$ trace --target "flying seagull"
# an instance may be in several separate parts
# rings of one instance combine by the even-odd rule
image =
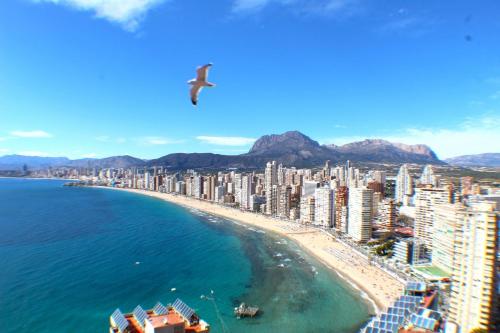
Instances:
[[[191,101],[194,106],[196,106],[198,101],[198,96],[203,87],[213,87],[216,85],[207,81],[209,68],[213,65],[210,63],[203,66],[197,68],[197,77],[187,82],[192,86],[190,91]]]

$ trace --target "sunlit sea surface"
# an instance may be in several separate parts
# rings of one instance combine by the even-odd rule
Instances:
[[[199,313],[201,317],[211,324],[212,332],[355,332],[369,319],[371,309],[360,293],[294,244],[281,237],[152,198],[126,192],[92,188],[63,187],[63,181],[16,179],[0,179],[0,325],[2,333],[38,332],[71,333],[107,332],[109,328],[109,315],[117,308],[130,313],[138,303],[146,309],[152,308],[158,300],[167,305],[179,297]],[[262,315],[254,319],[235,319],[232,309],[241,302],[261,307]],[[215,304],[199,298],[212,290],[216,299]]]

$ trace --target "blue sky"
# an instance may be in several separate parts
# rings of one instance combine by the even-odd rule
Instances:
[[[0,5],[0,155],[13,153],[81,158],[128,154],[143,158],[152,158],[173,152],[208,152],[235,154],[247,151],[255,138],[265,134],[299,130],[322,143],[343,143],[366,138],[382,138],[405,143],[429,144],[442,158],[464,154],[500,151],[500,1],[272,0],[1,0]],[[189,101],[187,81],[194,77],[196,67],[208,62],[215,63],[209,77],[218,87],[202,91],[199,107],[193,108]]]

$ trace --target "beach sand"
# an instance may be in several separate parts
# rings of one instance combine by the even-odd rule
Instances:
[[[309,252],[355,287],[365,293],[367,298],[372,301],[376,312],[384,310],[401,295],[404,287],[402,283],[376,266],[370,265],[366,258],[354,251],[349,247],[336,240],[324,231],[290,222],[274,219],[264,215],[239,210],[214,203],[178,195],[134,189],[104,187],[104,188],[121,190],[157,198],[173,203],[247,224],[285,236],[293,240],[305,250]]]

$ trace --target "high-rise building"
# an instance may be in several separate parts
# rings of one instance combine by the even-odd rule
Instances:
[[[315,202],[314,224],[329,228],[333,227],[334,223],[335,215],[335,191],[327,187],[316,188],[314,196]]]
[[[350,188],[349,191],[348,216],[348,228],[347,226],[348,233],[356,242],[366,242],[372,237],[372,209],[373,191],[370,189],[360,187],[358,188]]]
[[[413,179],[409,173],[407,164],[403,164],[400,168],[397,177],[396,181],[395,198],[397,203],[402,203],[405,205],[409,205],[410,198],[413,194]]]
[[[266,215],[273,215],[273,212],[276,212],[276,196],[273,197],[273,186],[277,185],[277,174],[276,163],[277,162],[273,161],[266,164],[265,175],[264,174],[265,180],[266,202]]]
[[[309,224],[314,222],[315,218],[314,213],[315,215],[315,200],[314,196],[310,196],[308,197],[303,197],[301,198],[300,207],[300,221],[305,224]]]
[[[150,190],[151,186],[151,176],[147,170],[144,175],[144,189],[149,190]]]
[[[449,319],[458,324],[462,332],[469,332],[473,329],[478,328],[486,329],[490,332],[498,332],[498,300],[497,287],[495,283],[498,266],[497,254],[499,249],[498,211],[494,211],[496,203],[487,201],[471,203],[468,207],[461,212],[462,217],[457,218],[455,231],[454,258],[452,274],[451,293],[449,315]]]
[[[234,190],[235,202],[240,204],[241,206],[241,197],[242,179],[242,174],[238,173],[235,173],[233,178],[234,186]]]
[[[458,220],[463,217],[463,204],[455,204],[445,203],[436,205],[433,209],[434,211],[432,243],[432,265],[440,268],[449,274],[451,274],[453,267],[453,262],[455,239],[455,232],[457,221]]]
[[[467,177],[461,177],[460,180],[460,191],[462,196],[468,196],[466,195],[476,194],[474,193],[473,192],[473,178],[471,177],[465,176]]]
[[[395,225],[397,216],[395,200],[390,198],[386,198],[378,203],[378,215],[377,217],[379,226],[389,231],[392,231]]]
[[[217,177],[213,175],[211,175],[207,177],[207,187],[205,190],[205,191],[207,195],[207,200],[214,201],[215,199],[215,190],[217,181]]]
[[[253,193],[252,192],[252,176],[250,175],[245,175],[242,177],[241,184],[241,193],[240,206],[242,209],[249,210],[252,208],[250,204],[250,198]]]
[[[341,186],[336,189],[335,196],[335,227],[337,231],[346,232],[346,227],[348,226],[344,223],[347,219],[346,212],[347,214],[348,196],[348,188],[345,186]]]
[[[197,175],[193,177],[193,196],[196,198],[201,198],[203,193],[203,185],[204,181],[202,176],[198,175]]]
[[[426,165],[424,168],[420,178],[420,183],[423,185],[430,185],[434,187],[438,187],[437,178],[434,173],[434,169],[432,165]]]
[[[276,186],[276,187],[278,191],[277,194],[277,201],[278,205],[277,210],[277,215],[284,218],[289,218],[290,216],[291,200],[291,186],[280,185]]]
[[[449,193],[446,189],[426,188],[417,188],[415,195],[415,217],[414,230],[415,236],[423,240],[429,254],[432,252],[433,242],[435,208],[441,204],[449,203]]]
[[[285,183],[285,174],[286,170],[281,163],[278,165],[277,174],[277,184],[280,185],[284,185]]]

